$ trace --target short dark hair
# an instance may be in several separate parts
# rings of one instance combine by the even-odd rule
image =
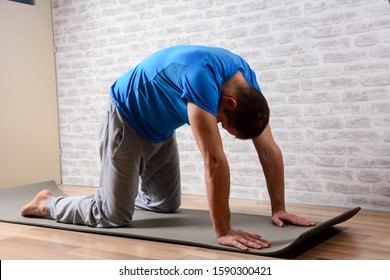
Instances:
[[[260,135],[269,123],[269,117],[270,113],[267,101],[263,95],[262,92],[250,86],[240,86],[236,88],[238,91],[236,97],[237,106],[234,110],[224,109],[224,113],[226,114],[228,121],[228,125],[236,129],[240,135],[236,136],[241,139],[251,139]]]

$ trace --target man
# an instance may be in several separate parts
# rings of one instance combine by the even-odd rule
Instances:
[[[301,226],[311,226],[315,223],[286,212],[284,201],[284,173],[282,155],[272,136],[269,124],[269,111],[267,103],[258,86],[255,74],[242,58],[222,48],[199,46],[175,46],[158,51],[121,76],[111,87],[111,95],[102,124],[100,154],[102,159],[100,185],[95,195],[89,195],[74,197],[53,197],[48,190],[41,191],[34,200],[21,209],[22,216],[34,216],[51,218],[60,222],[80,224],[96,227],[118,227],[130,224],[135,208],[160,212],[173,212],[180,206],[180,172],[178,152],[174,131],[183,124],[190,124],[195,139],[204,160],[205,177],[210,213],[215,232],[219,243],[245,250],[249,248],[261,249],[270,246],[269,242],[256,233],[233,229],[230,223],[229,197],[230,189],[230,176],[228,163],[223,148],[222,141],[218,127],[218,121],[230,134],[242,139],[252,139],[263,168],[271,201],[273,222],[280,227],[286,222]]]

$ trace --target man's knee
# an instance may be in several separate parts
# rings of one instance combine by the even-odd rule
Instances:
[[[137,209],[146,210],[161,213],[170,213],[174,212],[179,208],[181,204],[181,200],[179,199],[162,200],[158,201],[153,201],[142,199],[140,196],[136,201],[136,205]]]
[[[153,209],[153,211],[161,213],[171,213],[176,211],[181,205],[181,201],[179,200],[175,201],[171,201],[168,203],[162,203],[162,204],[155,207],[155,209]]]
[[[121,211],[117,209],[112,209],[110,210],[106,209],[102,214],[101,212],[100,218],[97,222],[97,227],[122,227],[128,225],[132,222],[133,213],[130,211]]]

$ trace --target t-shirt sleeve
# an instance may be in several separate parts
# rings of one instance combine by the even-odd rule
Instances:
[[[213,71],[211,67],[207,67],[207,65],[200,67],[193,68],[189,68],[184,76],[182,83],[183,87],[183,91],[182,98],[188,102],[189,101],[193,103],[199,107],[216,116],[217,116],[220,94],[222,83],[217,77]]]

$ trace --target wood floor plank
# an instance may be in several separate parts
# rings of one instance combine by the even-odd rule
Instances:
[[[74,248],[70,245],[65,246],[57,243],[49,242],[40,242],[36,240],[29,238],[8,238],[0,241],[0,246],[1,250],[0,257],[2,259],[39,259],[43,260],[52,259],[62,260],[71,259],[86,259],[80,256],[74,256],[67,254],[68,251]]]

